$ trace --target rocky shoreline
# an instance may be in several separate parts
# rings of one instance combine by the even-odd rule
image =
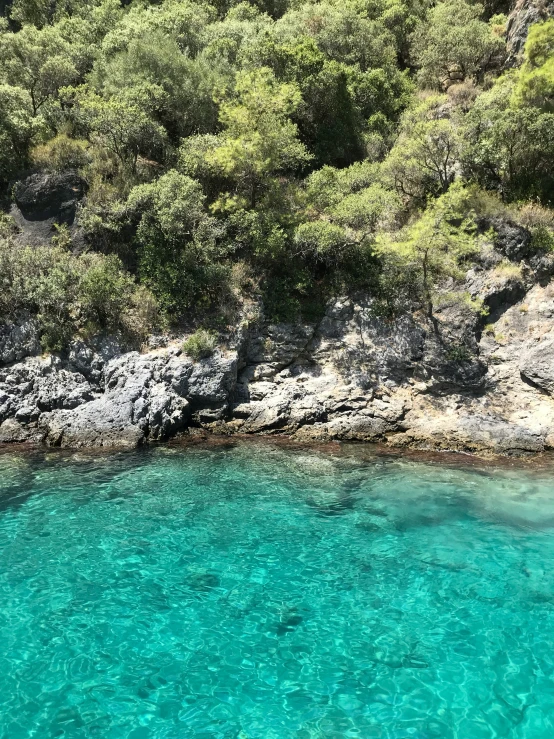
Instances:
[[[481,218],[476,224],[481,234],[495,233],[462,284],[444,285],[444,299],[431,318],[420,310],[391,319],[381,316],[376,303],[367,295],[342,296],[331,301],[318,321],[278,325],[263,319],[263,310],[238,323],[213,356],[195,362],[182,351],[184,336],[156,337],[144,351],[132,351],[116,336],[74,341],[63,354],[42,355],[39,328],[31,316],[21,316],[12,324],[0,325],[0,444],[28,443],[68,448],[129,448],[193,433],[285,437],[301,443],[326,443],[332,441],[375,442],[397,449],[423,449],[484,455],[531,456],[554,449],[554,254],[534,248],[529,230],[503,216]],[[14,184],[11,214],[19,231],[14,243],[46,249],[62,223],[76,254],[88,247],[77,214],[90,186],[75,171],[35,173]],[[516,0],[508,19],[506,68],[519,66],[531,25],[554,16],[553,0]],[[448,292],[467,295],[488,309],[485,317]]]
[[[485,455],[526,456],[554,449],[554,287],[549,278],[554,269],[552,256],[533,257],[525,253],[525,239],[514,249],[514,234],[504,239],[504,252],[489,252],[484,262],[467,273],[465,289],[488,305],[489,315],[483,318],[459,301],[444,304],[431,320],[421,313],[406,314],[391,321],[375,314],[374,302],[365,297],[333,299],[319,322],[275,325],[261,319],[242,322],[224,347],[197,363],[182,352],[182,339],[157,338],[145,352],[125,351],[114,338],[91,342],[75,341],[64,355],[41,356],[37,328],[31,319],[0,328],[0,443],[30,442],[69,448],[129,448],[190,433],[286,436],[302,443],[337,441],[378,442],[393,448],[440,450]]]

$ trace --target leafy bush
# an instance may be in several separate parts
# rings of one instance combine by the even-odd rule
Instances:
[[[132,277],[122,269],[121,263],[117,257],[90,253],[76,256],[59,246],[45,247],[20,247],[9,239],[1,239],[0,244],[0,319],[6,321],[25,313],[37,316],[44,348],[51,351],[63,349],[76,333],[120,332],[139,344],[156,324],[156,308],[152,295],[143,287],[138,287]]]
[[[141,214],[135,239],[138,256],[138,270],[141,280],[150,287],[165,312],[169,315],[178,316],[193,306],[208,306],[216,301],[228,276],[228,267],[216,259],[223,254],[217,241],[222,234],[220,224],[205,210],[205,197],[199,184],[189,177],[172,170],[161,177],[157,182],[136,187],[130,194],[127,204],[128,211]]]
[[[60,134],[43,144],[35,146],[31,151],[31,161],[37,166],[48,171],[60,172],[69,169],[78,169],[85,166],[88,162],[87,149],[90,146],[86,140],[80,140],[73,139],[64,134]]]
[[[21,88],[2,84],[0,76],[0,182],[7,182],[16,172],[27,164],[28,149],[34,135],[40,128],[40,123],[33,118],[31,101],[29,95]]]
[[[531,228],[532,239],[531,244],[533,248],[538,251],[545,251],[554,253],[554,228],[548,228],[547,226],[542,225]]]
[[[522,107],[529,106],[537,107],[550,112],[554,112],[554,18],[541,24],[536,24],[530,29],[525,48],[525,62],[518,75],[517,84],[514,91],[514,100],[517,105]]]
[[[446,357],[449,361],[463,363],[471,360],[472,356],[470,351],[466,345],[462,344],[454,344],[447,348]]]
[[[195,361],[211,356],[217,347],[217,336],[213,333],[204,329],[199,329],[183,343],[183,351]]]
[[[464,211],[467,198],[467,192],[460,183],[456,183],[426,210],[416,222],[398,233],[394,238],[383,236],[378,239],[377,246],[382,260],[385,264],[391,260],[402,277],[404,273],[411,273],[410,286],[418,285],[419,299],[429,316],[433,315],[437,297],[437,288],[448,279],[458,280],[462,278],[464,273],[462,264],[478,252],[478,242],[475,235],[475,225],[471,216],[460,218],[460,211]]]

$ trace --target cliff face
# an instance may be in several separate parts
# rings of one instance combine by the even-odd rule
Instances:
[[[507,57],[506,66],[511,67],[515,66],[520,62],[526,40],[531,26],[535,23],[543,21],[550,17],[554,17],[554,0],[517,0],[514,8],[509,17],[507,31]]]
[[[554,448],[554,282],[554,258],[548,254],[531,254],[525,229],[506,225],[498,242],[467,275],[465,288],[489,307],[489,316],[482,318],[457,301],[442,306],[432,320],[418,313],[388,320],[378,316],[368,296],[334,299],[319,322],[293,325],[273,325],[262,320],[241,324],[227,349],[197,363],[182,353],[180,340],[143,353],[121,351],[116,342],[103,340],[92,347],[76,341],[65,356],[38,356],[37,330],[31,320],[0,331],[0,442],[31,441],[64,446],[133,446],[199,428],[218,433],[286,434],[300,440],[337,440],[380,441],[393,445],[484,453],[527,454]]]

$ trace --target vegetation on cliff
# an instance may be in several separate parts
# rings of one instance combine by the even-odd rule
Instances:
[[[39,315],[46,347],[59,348],[74,331],[125,330],[139,338],[155,324],[173,324],[208,313],[225,325],[246,296],[262,296],[267,315],[278,320],[314,315],[329,294],[365,289],[375,297],[376,309],[388,315],[416,305],[432,313],[439,287],[481,311],[458,290],[459,277],[487,240],[494,240],[493,222],[499,215],[530,227],[538,249],[552,248],[554,182],[554,19],[532,26],[521,65],[505,72],[507,4],[462,0],[258,0],[254,2],[179,0],[120,2],[116,0],[12,0],[0,21],[0,184],[8,210],[15,181],[31,173],[77,170],[89,186],[76,215],[81,247],[76,250],[70,232],[61,227],[50,247],[25,245],[25,237],[2,220],[0,317],[8,319],[23,310]]]

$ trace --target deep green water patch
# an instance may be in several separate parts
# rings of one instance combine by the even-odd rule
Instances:
[[[133,454],[96,455],[50,454],[0,454],[0,737],[147,739],[336,739],[344,737],[396,739],[550,739],[554,734],[554,468],[447,465],[354,451],[334,456],[317,451],[243,443],[144,450]]]

